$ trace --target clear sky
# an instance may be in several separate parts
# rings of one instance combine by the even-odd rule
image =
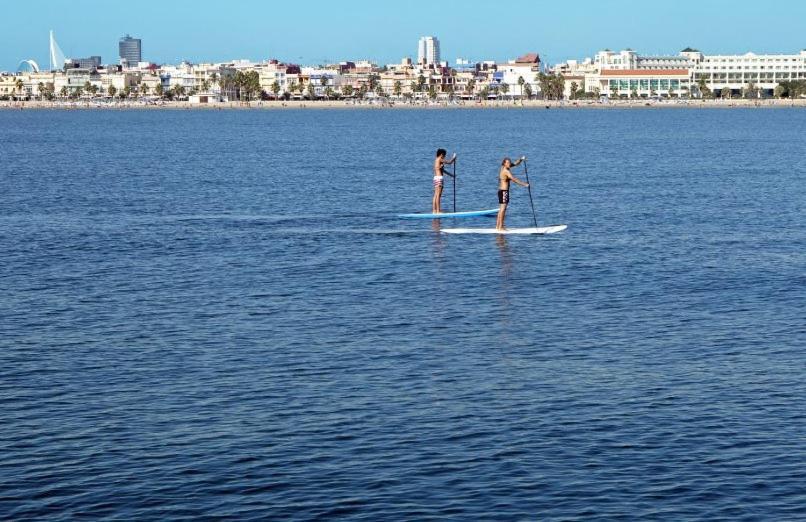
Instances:
[[[598,50],[632,48],[643,54],[675,54],[688,45],[709,53],[780,52],[793,53],[806,48],[806,3],[802,0],[754,1],[671,0],[663,1],[611,0],[544,1],[540,0],[408,0],[392,2],[361,0],[341,1],[177,0],[135,0],[127,3],[111,0],[24,0],[3,2],[0,12],[0,70],[15,70],[20,60],[33,58],[46,68],[48,61],[48,32],[51,28],[67,57],[100,54],[105,63],[117,63],[117,41],[125,32],[143,39],[143,59],[160,63],[218,61],[240,58],[259,60],[270,58],[313,64],[329,61],[369,59],[384,64],[398,61],[404,56],[416,57],[417,41],[421,35],[436,35],[441,41],[443,59],[453,62],[457,58],[506,60],[528,52],[538,52],[550,63],[593,55]]]

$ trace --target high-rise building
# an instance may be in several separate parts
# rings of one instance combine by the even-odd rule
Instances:
[[[142,61],[141,48],[141,39],[131,37],[131,36],[127,34],[119,40],[119,55],[121,64],[131,67],[136,67],[139,62]]]
[[[440,47],[439,40],[433,36],[425,36],[420,38],[418,48],[418,64],[434,65],[440,63]]]

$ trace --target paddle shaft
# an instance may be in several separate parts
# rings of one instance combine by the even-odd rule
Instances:
[[[454,158],[453,167],[453,210],[455,214],[456,212],[456,158]]]
[[[534,206],[531,188],[531,184],[529,180],[528,171],[526,160],[524,160],[524,171],[526,179],[529,198],[532,211],[533,215],[533,219],[535,228],[538,227],[537,223],[535,207]]]

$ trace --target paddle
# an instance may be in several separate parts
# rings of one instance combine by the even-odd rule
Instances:
[[[532,194],[531,189],[531,184],[529,180],[528,173],[528,169],[527,164],[524,158],[524,173],[526,178],[528,193],[532,210],[535,229],[538,227],[537,223],[535,207],[534,206]]]
[[[456,158],[454,158],[453,165],[453,210],[455,214],[456,212]]]

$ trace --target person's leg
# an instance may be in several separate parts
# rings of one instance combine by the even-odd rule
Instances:
[[[441,197],[443,190],[442,183],[435,188],[435,197],[434,206],[435,208],[434,213],[441,213]]]
[[[507,206],[507,204],[500,204],[496,224],[496,230],[504,230],[504,223]]]
[[[432,198],[432,213],[437,213],[438,204],[439,192],[439,188],[436,184],[434,187],[434,194]]]

